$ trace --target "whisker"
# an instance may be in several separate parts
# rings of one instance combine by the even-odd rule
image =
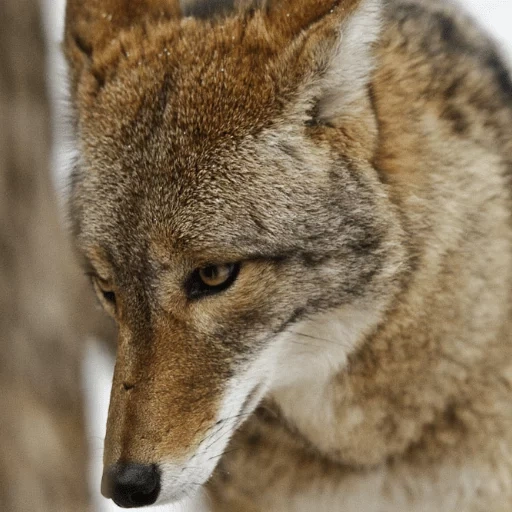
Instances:
[[[203,470],[204,468],[200,466],[194,466],[188,465],[187,464],[186,469]],[[228,474],[230,473],[226,470],[221,468],[222,467],[218,467],[214,470],[217,472],[219,472],[223,474]]]
[[[226,433],[231,432],[230,425],[227,423],[223,423],[218,429],[209,436],[207,436],[203,442],[210,441],[208,445],[204,447],[202,451],[197,453],[200,454],[204,453],[223,437]]]
[[[222,419],[221,421],[226,422],[233,419],[247,418],[251,416],[253,413],[251,412],[249,413],[239,413],[235,415],[230,416]]]
[[[239,447],[235,447],[228,450],[226,450],[221,453],[217,455],[212,456],[207,459],[209,461],[213,459],[220,458],[228,454],[239,450],[243,448],[243,446],[237,446]]]
[[[289,333],[304,337],[305,338],[311,339],[315,341],[319,341],[328,343],[348,348],[352,348],[352,346],[351,345],[340,340],[335,340],[319,337],[305,333],[303,333],[298,331],[288,330]]]

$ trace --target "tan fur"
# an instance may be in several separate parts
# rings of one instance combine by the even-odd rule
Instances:
[[[75,171],[72,200],[75,239],[89,266],[116,294],[120,336],[107,433],[105,465],[123,462],[159,464],[163,472],[162,499],[176,499],[207,480],[220,457],[221,461],[208,486],[211,507],[221,510],[416,512],[424,511],[499,512],[512,507],[511,307],[512,273],[511,174],[512,82],[494,48],[451,3],[401,0],[321,1],[277,1],[208,19],[180,16],[172,2],[149,2],[135,9],[128,0],[108,4],[69,2],[66,41],[80,160]],[[243,262],[236,282],[223,293],[194,301],[186,297],[184,284],[195,269],[206,265]],[[225,449],[230,437],[257,405],[261,404]]]

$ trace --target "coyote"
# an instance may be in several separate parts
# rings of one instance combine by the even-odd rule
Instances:
[[[105,443],[103,493],[125,508],[179,500],[202,489],[203,507],[217,511],[503,512],[512,510],[512,81],[494,46],[453,3],[429,0],[280,0],[237,6],[216,15],[187,16],[173,0],[68,0],[65,49],[70,67],[70,89],[77,149],[70,199],[73,237],[100,301],[118,325],[117,355]]]

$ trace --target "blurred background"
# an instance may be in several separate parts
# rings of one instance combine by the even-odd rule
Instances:
[[[0,0],[0,387],[0,512],[103,512],[121,510],[99,495],[103,441],[113,365],[114,328],[97,308],[85,278],[77,267],[65,233],[65,199],[72,149],[67,137],[65,92],[66,72],[60,49],[66,0]],[[512,61],[512,0],[464,0],[463,5],[475,15]],[[186,510],[186,504],[175,507],[157,507],[152,510]]]

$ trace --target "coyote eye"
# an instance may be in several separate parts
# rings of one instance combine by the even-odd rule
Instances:
[[[114,291],[107,285],[107,283],[96,277],[93,277],[92,280],[94,288],[99,299],[101,303],[104,308],[109,314],[114,315],[116,308],[116,295]]]
[[[240,264],[224,264],[222,265],[212,265],[200,268],[195,270],[187,281],[185,285],[186,292],[189,297],[193,299],[215,294],[227,289],[233,284],[239,274]]]
[[[203,268],[199,269],[199,276],[204,284],[210,287],[214,287],[219,286],[223,284],[228,280],[231,275],[235,265],[229,264],[231,265],[214,266],[210,266]]]

